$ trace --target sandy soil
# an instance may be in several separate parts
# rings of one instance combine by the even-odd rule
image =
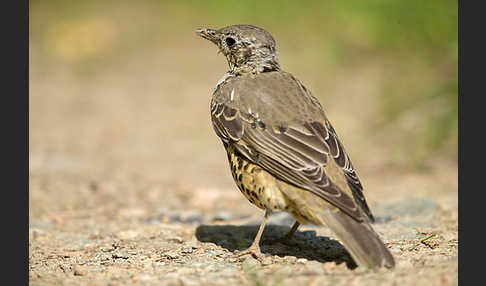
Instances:
[[[30,76],[30,115],[29,272],[31,285],[429,285],[458,285],[457,162],[443,157],[430,158],[428,170],[411,170],[393,167],[386,134],[370,134],[365,127],[377,109],[370,97],[379,84],[379,71],[369,66],[335,77],[341,79],[327,90],[328,97],[320,96],[326,90],[311,73],[303,68],[295,72],[320,98],[351,156],[365,187],[365,193],[377,220],[375,227],[391,250],[397,261],[397,269],[372,271],[354,269],[348,254],[326,227],[301,226],[290,246],[271,242],[286,232],[294,222],[284,213],[275,213],[263,236],[262,250],[268,257],[261,263],[250,257],[234,258],[234,250],[248,248],[264,213],[252,205],[237,191],[230,175],[222,145],[213,133],[209,120],[209,99],[213,87],[226,68],[222,59],[208,45],[197,55],[191,55],[192,65],[179,65],[189,55],[147,51],[143,57],[128,58],[126,62],[87,72],[76,72],[64,66],[47,65],[32,58]]]

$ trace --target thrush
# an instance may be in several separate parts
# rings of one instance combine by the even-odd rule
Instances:
[[[268,218],[272,212],[277,210],[289,213],[297,220],[285,238],[291,238],[300,224],[326,225],[334,232],[358,266],[392,268],[395,264],[393,257],[371,225],[374,219],[363,193],[363,187],[343,145],[317,98],[297,79],[291,74],[282,70],[277,55],[275,39],[266,30],[251,25],[234,25],[218,29],[197,29],[196,34],[216,44],[228,62],[229,70],[219,81],[213,93],[210,105],[212,127],[221,140],[227,153],[232,175],[241,193],[253,204],[266,212],[252,245],[240,254],[252,254],[258,258],[262,257],[259,243]]]

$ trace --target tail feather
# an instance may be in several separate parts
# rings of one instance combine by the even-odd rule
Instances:
[[[383,243],[377,234],[368,222],[359,222],[355,220],[348,215],[338,210],[327,209],[320,212],[323,221],[337,236],[359,266],[364,266],[370,268],[380,267],[384,266],[388,268],[392,268],[396,265],[394,259],[387,247]]]
[[[280,189],[286,197],[292,211],[291,212],[297,220],[302,223],[312,223],[318,225],[327,225],[336,235],[339,240],[344,246],[358,265],[371,268],[383,266],[389,268],[393,268],[395,264],[394,258],[372,227],[367,219],[361,222],[353,218],[326,201],[316,197],[313,193],[295,187],[291,187],[281,184]]]

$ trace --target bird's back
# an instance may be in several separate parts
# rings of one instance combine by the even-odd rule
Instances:
[[[211,106],[214,111],[212,118],[216,133],[220,133],[222,128],[218,128],[217,116],[219,107],[223,107],[220,112],[232,110],[229,114],[236,119],[231,121],[236,125],[229,133],[237,131],[233,139],[248,139],[237,143],[236,149],[245,147],[257,149],[254,151],[273,157],[271,149],[249,143],[248,137],[259,132],[276,133],[284,132],[290,128],[299,129],[298,132],[309,135],[305,139],[305,145],[320,149],[329,148],[322,138],[331,135],[315,134],[304,127],[311,125],[321,125],[325,132],[334,131],[328,120],[320,103],[302,83],[289,73],[280,71],[230,77],[217,86],[212,99]],[[355,202],[369,218],[374,220],[362,192],[362,187],[354,169],[347,169],[352,171],[346,177],[346,171],[335,163],[333,159],[329,160],[329,154],[314,153],[311,147],[306,149],[301,146],[295,146],[312,158],[307,163],[316,168],[322,165],[327,177],[342,191],[355,200]],[[336,158],[343,158],[351,165],[350,159],[339,141],[336,147],[341,149],[336,152]],[[274,175],[293,185],[297,179],[288,180],[276,171]],[[312,188],[310,184],[302,183],[297,186],[306,189]],[[351,180],[349,175],[354,176],[354,181]],[[337,139],[337,134],[332,134]],[[223,134],[217,134],[224,138]],[[269,128],[273,131],[264,130]],[[244,156],[248,154],[241,152]]]
[[[302,84],[289,73],[280,71],[276,72],[268,72],[234,77],[230,77],[217,87],[213,95],[213,101],[216,103],[223,103],[228,106],[238,109],[242,116],[250,112],[255,114],[257,112],[260,119],[271,124],[275,123],[310,120],[325,120],[324,112],[318,102]]]

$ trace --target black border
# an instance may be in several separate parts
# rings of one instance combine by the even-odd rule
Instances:
[[[479,281],[483,280],[483,265],[484,241],[482,232],[485,224],[484,206],[485,200],[479,197],[485,193],[484,186],[484,175],[482,159],[485,150],[482,136],[485,130],[484,107],[482,100],[485,96],[485,65],[484,54],[486,47],[484,40],[484,11],[480,1],[458,1],[458,12],[458,130],[458,197],[459,219],[458,229],[459,235],[459,255],[458,272],[460,285],[475,285]]]
[[[2,125],[1,139],[3,152],[2,161],[3,170],[2,179],[2,206],[0,215],[2,219],[2,258],[6,265],[2,272],[7,275],[2,278],[8,285],[11,280],[17,285],[28,285],[29,281],[29,221],[28,200],[29,170],[28,118],[29,102],[29,1],[11,1],[4,2],[1,8],[0,26],[3,30],[1,40],[2,75],[1,80],[2,111],[0,116]]]

